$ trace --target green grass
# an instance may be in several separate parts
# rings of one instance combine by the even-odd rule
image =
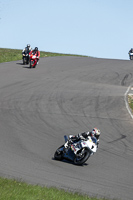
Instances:
[[[55,188],[51,187],[52,188],[43,187],[36,185],[32,186],[34,185],[27,184],[23,182],[19,182],[15,180],[10,180],[2,178],[0,178],[0,200],[97,200],[97,198],[89,198],[88,196],[84,196],[77,193],[66,192],[65,190],[59,190]],[[98,200],[102,200],[104,199],[100,199]]]
[[[133,94],[131,95],[132,94],[128,95],[128,103],[130,108],[133,114]]]
[[[12,49],[0,48],[0,63],[14,61],[21,60],[22,58],[22,50],[14,49]],[[60,56],[80,56],[81,58],[81,55],[66,54],[54,53],[42,51],[40,51],[40,57],[45,57]]]

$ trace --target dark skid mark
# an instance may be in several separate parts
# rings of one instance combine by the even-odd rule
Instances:
[[[121,137],[117,139],[110,142],[107,143],[113,143],[126,138],[128,136],[124,135],[121,135]]]
[[[124,86],[126,85],[126,81],[131,78],[132,78],[132,73],[128,73],[130,74],[126,74],[121,82],[121,85]]]

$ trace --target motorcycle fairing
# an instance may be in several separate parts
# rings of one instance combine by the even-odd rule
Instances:
[[[69,149],[64,153],[63,157],[72,161],[74,160],[75,156],[74,152],[70,149]]]

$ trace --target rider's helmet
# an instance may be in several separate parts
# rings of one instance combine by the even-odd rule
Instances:
[[[100,130],[96,128],[93,128],[92,133],[91,131],[92,135],[93,136],[95,136],[98,140],[100,136]]]
[[[27,48],[30,49],[30,44],[27,44]]]
[[[35,47],[35,51],[38,51],[38,47]]]

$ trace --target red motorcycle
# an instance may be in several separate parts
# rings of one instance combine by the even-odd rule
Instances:
[[[31,53],[30,56],[29,60],[30,58],[30,68],[35,68],[37,64],[38,58],[37,60],[37,55],[33,53]]]

